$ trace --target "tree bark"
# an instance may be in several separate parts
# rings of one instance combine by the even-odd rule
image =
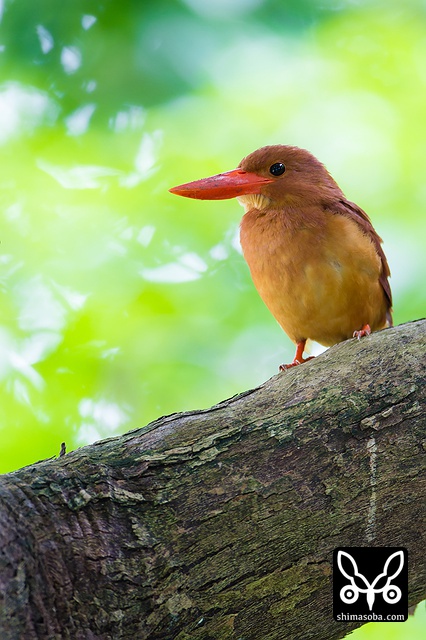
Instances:
[[[413,605],[426,596],[426,581],[423,560],[425,544],[424,391],[425,321],[418,321],[337,345],[314,360],[276,376],[260,386],[205,410],[172,415],[129,433],[0,477],[0,637],[4,640],[31,639],[272,640],[340,639],[360,623],[339,623],[332,620],[332,550],[337,546],[406,546],[409,554],[409,605]]]

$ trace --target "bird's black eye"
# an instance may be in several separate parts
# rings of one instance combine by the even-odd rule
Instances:
[[[284,173],[286,169],[284,164],[279,162],[278,163],[274,163],[270,168],[269,170],[271,174],[275,176],[279,176],[283,174]]]

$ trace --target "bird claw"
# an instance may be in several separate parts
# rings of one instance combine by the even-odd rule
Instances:
[[[310,360],[314,359],[314,356],[309,356],[311,357],[297,359],[295,357],[291,364],[281,364],[279,367],[279,371],[285,371],[293,367],[297,366],[306,362]]]
[[[367,336],[371,334],[371,329],[369,324],[365,324],[367,325],[363,325],[361,329],[353,332],[353,337],[358,339],[359,340],[363,337]]]

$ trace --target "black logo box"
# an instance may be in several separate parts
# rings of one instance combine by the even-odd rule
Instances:
[[[404,547],[338,547],[333,554],[333,617],[339,621],[363,620],[386,621],[405,621],[408,616],[408,553]]]

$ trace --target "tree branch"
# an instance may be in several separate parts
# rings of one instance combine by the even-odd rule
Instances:
[[[261,386],[208,409],[165,417],[145,427],[1,477],[0,485],[0,637],[5,640],[44,638],[186,640],[228,639],[263,640],[341,638],[357,625],[332,620],[331,579],[332,550],[337,546],[407,546],[409,554],[409,603],[414,604],[426,596],[424,567],[425,477],[422,456],[425,446],[423,405],[424,387],[425,321],[419,321],[339,344],[311,362],[278,375]]]

